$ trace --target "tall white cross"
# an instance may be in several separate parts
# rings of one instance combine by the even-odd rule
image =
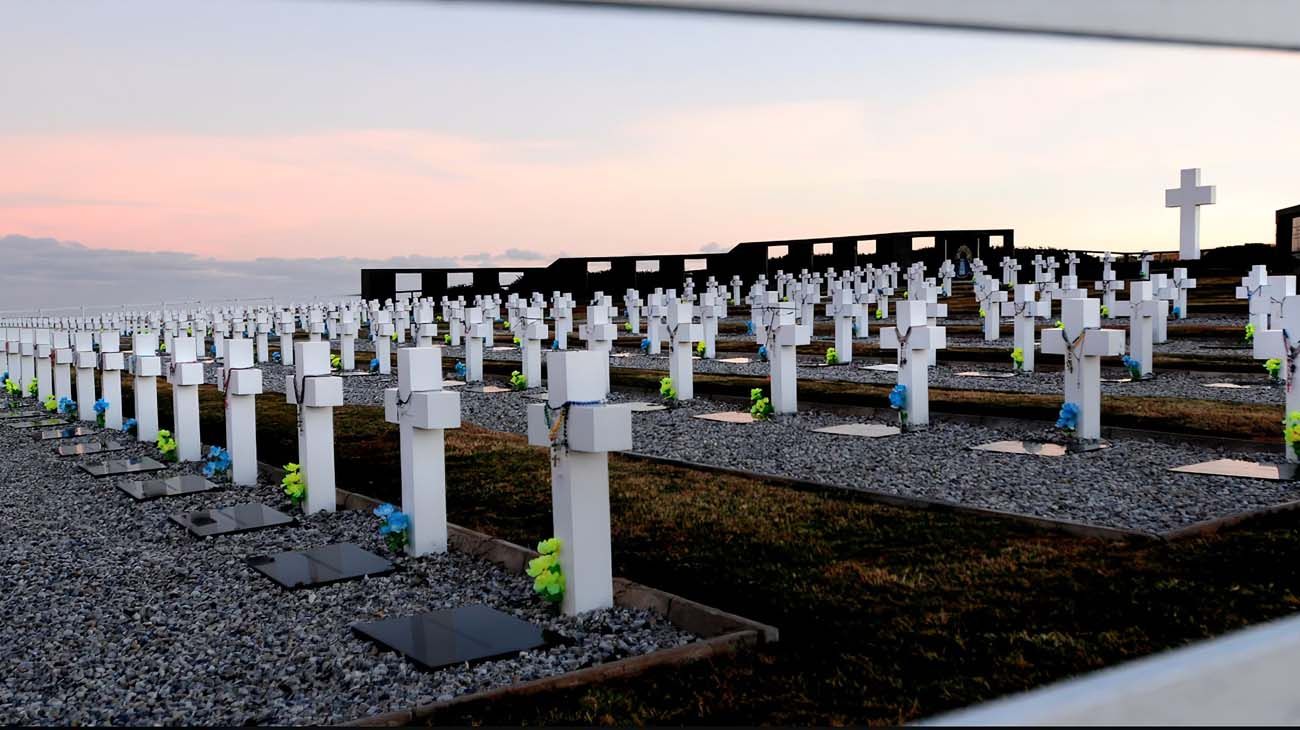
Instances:
[[[979,309],[983,311],[984,327],[984,337],[986,341],[997,341],[1000,337],[1000,323],[1003,305],[1008,299],[1007,292],[1002,289],[1000,281],[985,274],[977,274],[974,289]]]
[[[520,338],[522,366],[528,389],[543,386],[541,363],[542,344],[548,336],[548,327],[543,317],[543,311],[539,306],[522,307],[519,313],[521,322],[515,325],[514,330]]]
[[[896,349],[899,368],[898,383],[905,388],[905,405],[901,410],[906,412],[904,423],[908,427],[928,425],[928,370],[931,350],[944,348],[946,344],[946,327],[927,324],[927,307],[924,301],[901,301],[896,304],[896,326],[883,328],[881,332],[881,349]]]
[[[676,391],[678,400],[693,400],[693,343],[701,339],[703,334],[701,325],[693,324],[692,315],[693,308],[690,303],[674,297],[669,301],[666,317],[666,326],[668,331],[670,351],[669,360],[669,369],[673,387]]]
[[[336,511],[333,408],[343,405],[342,378],[330,376],[329,345],[328,341],[295,342],[295,372],[286,376],[286,402],[298,406],[298,443],[300,472],[306,485],[306,495],[303,509],[306,514],[322,511],[332,512]]]
[[[561,608],[567,616],[613,606],[613,598],[608,479],[608,452],[632,449],[631,411],[627,405],[607,404],[602,384],[608,380],[608,361],[606,353],[595,351],[558,351],[548,353],[547,366],[549,375],[548,402],[527,405],[527,431],[529,444],[550,447],[552,471],[553,535],[560,540],[559,557],[565,585]]]
[[[121,351],[120,334],[117,329],[100,331],[100,374],[103,398],[109,404],[105,414],[105,427],[109,429],[120,430],[123,422],[123,411],[121,384],[121,373],[125,365],[125,359]]]
[[[1128,301],[1117,303],[1114,315],[1128,317],[1130,321],[1129,342],[1129,356],[1138,362],[1140,376],[1146,376],[1153,372],[1153,352],[1154,324],[1160,307],[1167,307],[1167,302],[1153,299],[1152,283],[1148,281],[1136,281],[1130,283],[1130,297]]]
[[[796,355],[797,347],[810,344],[812,325],[801,325],[796,322],[797,310],[794,304],[777,302],[775,292],[769,292],[769,298],[764,316],[766,320],[771,389],[771,403],[775,413],[785,414],[797,412],[797,376]]]
[[[171,385],[173,394],[173,423],[172,434],[176,444],[176,457],[178,461],[199,461],[201,457],[200,413],[199,408],[198,389],[204,382],[204,365],[197,361],[196,344],[194,337],[178,336],[173,339],[173,348],[169,353],[168,381]]]
[[[1036,290],[1034,284],[1017,284],[1014,288],[1015,301],[1002,303],[1003,315],[1013,317],[1013,347],[1020,349],[1023,359],[1020,365],[1020,370],[1027,373],[1034,371],[1035,353],[1036,319],[1044,314],[1047,309],[1047,303],[1036,300]]]
[[[1180,187],[1165,190],[1165,208],[1180,208],[1180,260],[1194,260],[1200,258],[1199,224],[1201,206],[1216,204],[1216,187],[1200,185],[1200,168],[1187,168],[1180,171]]]
[[[1064,402],[1074,404],[1079,408],[1075,434],[1079,440],[1092,441],[1100,439],[1100,371],[1102,357],[1121,355],[1124,350],[1124,333],[1120,330],[1100,328],[1099,301],[1085,298],[1071,298],[1062,301],[1062,321],[1065,327],[1045,329],[1042,334],[1043,352],[1064,355]]]
[[[1268,329],[1270,304],[1264,289],[1270,284],[1266,266],[1261,264],[1252,266],[1250,273],[1241,279],[1242,285],[1235,288],[1235,298],[1248,300],[1248,322],[1254,325],[1257,332]]]
[[[465,379],[466,383],[479,383],[483,381],[483,352],[493,338],[493,324],[481,307],[473,306],[465,309],[464,351],[466,370]]]
[[[253,486],[257,484],[257,455],[255,397],[263,392],[262,370],[254,366],[254,341],[240,339],[227,342],[226,347],[227,358],[219,373],[225,393],[225,414],[226,442],[231,461],[231,482],[237,485]]]
[[[157,377],[162,374],[161,358],[157,356],[158,338],[157,333],[136,331],[132,336],[132,363],[134,410],[137,427],[137,439],[141,442],[156,442],[158,427],[157,396]]]
[[[89,421],[96,420],[93,405],[96,399],[96,387],[94,371],[98,359],[94,351],[93,335],[90,331],[78,331],[73,334],[76,354],[75,369],[76,373],[78,420]],[[18,364],[18,343],[16,339],[11,342],[11,368]],[[18,374],[15,369],[10,375],[17,380]]]
[[[448,541],[445,466],[445,429],[460,427],[460,394],[442,388],[442,353],[439,347],[401,348],[398,353],[398,387],[386,389],[384,395],[385,420],[398,425],[401,456],[402,510],[410,519],[406,552],[413,556],[447,552]]]
[[[854,289],[850,281],[842,281],[840,285],[832,291],[831,303],[827,307],[827,314],[833,318],[836,356],[839,363],[851,363],[853,356],[853,325],[855,318],[862,319],[863,304],[858,303]]]

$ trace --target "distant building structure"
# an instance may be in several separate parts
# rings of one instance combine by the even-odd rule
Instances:
[[[1281,209],[1276,212],[1276,245],[1279,252],[1293,255],[1300,254],[1300,205]]]
[[[618,299],[628,287],[646,292],[656,288],[679,289],[686,275],[694,275],[698,287],[710,276],[723,283],[738,275],[748,284],[760,275],[771,275],[780,270],[797,275],[801,270],[850,269],[856,266],[894,262],[904,266],[919,260],[931,268],[944,259],[983,258],[988,265],[1015,251],[1014,229],[974,229],[897,232],[739,243],[726,252],[687,254],[558,258],[546,267],[514,267],[370,269],[361,270],[361,297],[385,301],[404,291],[430,297],[485,294],[565,291],[583,299],[600,290]]]

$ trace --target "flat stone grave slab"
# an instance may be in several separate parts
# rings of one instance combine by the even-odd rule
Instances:
[[[507,657],[548,645],[547,632],[542,628],[485,605],[472,605],[411,616],[397,617],[374,622],[353,624],[352,629],[358,635],[400,653],[419,667],[430,671],[454,665]]]
[[[466,385],[464,381],[454,380],[443,380],[442,383],[443,387],[457,387]]]
[[[42,411],[35,409],[23,409],[21,410],[8,410],[0,411],[0,420],[21,419],[33,419],[43,415]]]
[[[379,375],[379,373],[372,373],[368,371],[360,370],[351,370],[349,371],[340,371],[335,374],[341,377],[350,377],[373,376]]]
[[[747,364],[752,362],[752,358],[740,357],[730,357],[728,358],[719,358],[715,360],[720,363],[737,364]]]
[[[287,589],[316,587],[363,577],[386,575],[395,569],[392,563],[351,543],[340,543],[315,548],[300,552],[284,552],[268,555],[253,556],[247,559],[249,565]]]
[[[492,394],[510,392],[510,388],[492,385],[471,385],[464,388],[466,392],[480,393],[485,394]]]
[[[969,447],[973,450],[978,450],[1009,454],[1042,456],[1047,457],[1061,457],[1071,453],[1080,453],[1105,449],[1110,447],[1110,443],[1102,442],[1083,444],[1063,444],[1014,440],[1005,440]]]
[[[752,423],[756,420],[751,413],[743,411],[735,411],[733,412],[720,412],[696,415],[692,417],[699,419],[738,424],[747,424]]]
[[[877,438],[901,434],[901,428],[879,424],[851,423],[814,429],[814,432],[858,437]]]
[[[665,405],[648,402],[630,402],[626,404],[630,407],[631,412],[636,413],[655,412],[667,410],[667,406]]]
[[[511,346],[496,346],[489,348],[489,351],[497,352],[506,351],[516,351],[518,348]]]
[[[963,371],[956,373],[957,376],[966,377],[991,378],[1014,378],[1016,373],[1001,372]]]
[[[95,433],[94,429],[82,426],[67,426],[60,429],[45,430],[40,433],[38,439],[44,441],[89,436]]]
[[[16,429],[46,428],[67,425],[67,421],[61,418],[47,418],[35,420],[12,421],[7,424]]]
[[[199,475],[190,474],[164,479],[154,479],[122,483],[117,486],[138,501],[146,501],[166,497],[193,494],[219,489],[218,485],[211,482]]]
[[[173,514],[169,519],[185,528],[196,537],[207,537],[241,533],[296,523],[294,518],[260,503],[248,503],[215,509]]]
[[[611,353],[610,358],[629,358],[634,356],[633,353],[618,352],[616,353]]]
[[[1220,459],[1189,465],[1170,468],[1170,471],[1204,475],[1250,478],[1278,481],[1290,481],[1295,479],[1297,474],[1297,464],[1264,464],[1232,459]]]
[[[165,465],[149,457],[134,457],[127,459],[108,460],[102,463],[92,464],[82,463],[78,465],[85,471],[96,477],[114,476],[124,474],[143,473],[165,469]]]
[[[549,396],[548,391],[543,390],[539,392],[530,392],[526,394],[526,397],[536,400],[547,400]]]
[[[1122,384],[1134,382],[1130,376],[1125,378],[1099,378],[1099,383],[1116,384]]]
[[[1255,387],[1263,387],[1265,386],[1260,386],[1229,382],[1204,383],[1203,385],[1208,388],[1225,389],[1249,389]]]
[[[863,370],[886,372],[899,372],[899,366],[896,364],[876,364],[878,365],[864,366],[860,368]]]
[[[124,450],[126,446],[114,440],[96,441],[74,444],[63,444],[57,447],[58,456],[68,456],[83,455]]]

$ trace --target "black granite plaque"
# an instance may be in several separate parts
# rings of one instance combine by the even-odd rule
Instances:
[[[352,624],[354,633],[402,654],[417,665],[430,671],[447,666],[507,657],[547,645],[547,632],[542,628],[485,605],[474,605],[447,610],[440,610],[413,616],[392,618],[370,623]]]
[[[93,441],[84,443],[60,445],[57,449],[58,455],[62,456],[85,455],[98,453],[124,450],[126,447],[117,441],[109,440],[107,441]]]
[[[91,428],[82,426],[67,426],[60,429],[55,429],[42,431],[39,435],[39,440],[45,441],[88,436],[95,434],[95,430]]]
[[[165,465],[149,457],[133,457],[126,459],[115,459],[95,464],[88,464],[84,463],[78,464],[82,469],[94,476],[101,477],[155,471],[166,469]]]
[[[34,420],[17,420],[9,422],[8,425],[16,429],[48,428],[68,425],[68,421],[61,418],[45,418]]]
[[[6,410],[0,411],[0,420],[23,419],[34,419],[42,416],[44,412],[33,409],[20,409],[18,410]]]
[[[286,588],[291,589],[320,586],[362,577],[385,575],[394,571],[392,562],[350,543],[339,543],[320,547],[301,552],[285,552],[248,558],[249,565]]]
[[[295,523],[295,518],[259,503],[250,503],[216,509],[174,514],[169,519],[186,528],[196,537],[206,537],[240,533]]]
[[[221,488],[216,484],[210,482],[200,475],[189,474],[165,479],[154,479],[119,484],[118,487],[138,501],[146,501],[165,497],[192,494],[214,490]]]

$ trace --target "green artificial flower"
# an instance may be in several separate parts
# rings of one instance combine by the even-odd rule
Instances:
[[[281,484],[285,493],[295,505],[300,505],[305,498],[306,493],[304,480],[300,470],[300,465],[295,463],[289,463],[284,466],[285,475],[282,480]]]
[[[826,349],[825,356],[825,363],[828,365],[834,365],[839,362],[838,351],[833,347]]]
[[[1110,311],[1108,306],[1102,305],[1100,308],[1100,313],[1102,317],[1109,318],[1110,316]]]
[[[696,346],[696,354],[703,358],[707,350],[706,342],[702,341],[699,341]]]
[[[1011,353],[1011,358],[1017,370],[1022,369],[1024,362],[1024,353],[1022,348],[1016,346]]]
[[[630,334],[633,330],[633,325],[631,321],[624,322],[624,330]]]
[[[665,377],[660,380],[660,393],[661,397],[667,400],[676,400],[677,396],[677,392],[673,386],[673,383],[671,377]]]
[[[27,388],[27,392],[29,396],[34,397],[38,395],[39,387],[38,383],[38,379],[34,378],[33,379]]]
[[[163,460],[173,462],[177,461],[177,444],[170,431],[164,429],[157,432],[156,445],[162,456]]]
[[[1278,381],[1281,367],[1281,360],[1277,358],[1270,358],[1264,363],[1263,367],[1268,373],[1272,381]]]
[[[341,369],[342,362],[339,355],[332,354],[330,357],[331,368],[337,370]]]
[[[1284,428],[1284,439],[1289,448],[1298,456],[1300,456],[1300,411],[1293,411],[1287,415],[1283,422]]]
[[[446,333],[448,334],[444,334],[443,340],[445,345],[451,345],[452,341],[451,333]]]
[[[43,404],[46,411],[51,413],[57,411],[58,407],[57,401],[54,394],[48,395]]]
[[[986,310],[984,307],[980,307],[979,312],[979,317],[984,318],[986,315]]]
[[[559,539],[553,537],[538,544],[539,557],[530,560],[526,569],[526,574],[534,579],[534,591],[548,602],[557,603],[564,598],[565,580],[559,559],[561,545]]]
[[[1060,329],[1064,329],[1065,326],[1063,322],[1064,321],[1058,320],[1055,323],[1055,328]]]
[[[514,390],[523,390],[527,389],[527,377],[517,370],[512,372],[509,378],[509,383]]]
[[[883,319],[885,316],[884,312],[883,307],[878,307],[875,311],[875,315],[876,319]]]
[[[752,417],[758,420],[766,420],[775,412],[769,398],[764,396],[760,388],[751,389],[751,407],[750,412]]]
[[[1245,326],[1244,335],[1244,339],[1246,343],[1252,343],[1256,330],[1254,323],[1247,323]]]

